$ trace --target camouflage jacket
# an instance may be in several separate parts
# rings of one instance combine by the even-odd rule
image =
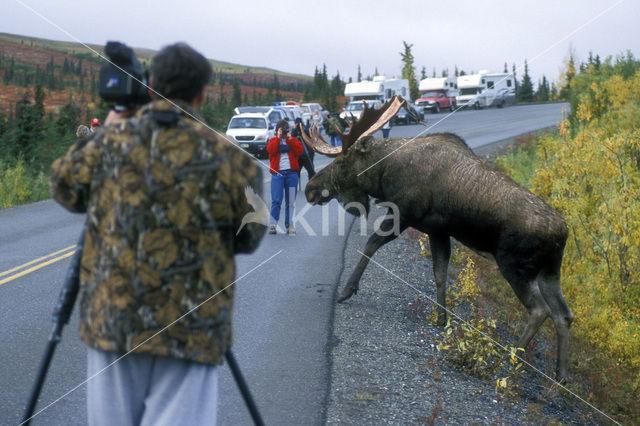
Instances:
[[[90,347],[122,353],[129,351],[167,356],[209,364],[219,364],[231,340],[231,318],[234,289],[234,253],[254,251],[264,233],[264,226],[256,223],[246,224],[239,233],[243,216],[251,210],[244,192],[247,186],[262,194],[262,172],[248,156],[166,101],[156,101],[145,106],[131,119],[102,128],[89,139],[80,140],[52,165],[52,190],[54,198],[70,211],[87,212],[87,227],[82,262],[79,302],[80,312],[80,336]]]

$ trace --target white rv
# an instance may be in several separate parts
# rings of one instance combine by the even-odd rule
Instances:
[[[457,94],[458,90],[457,81],[457,77],[443,77],[439,78],[426,78],[420,81],[419,86],[419,92],[438,91],[445,91],[454,96]]]
[[[456,99],[458,106],[464,106],[476,109],[486,107],[495,106],[499,108],[507,104],[513,104],[516,98],[515,85],[515,81],[513,74],[505,73],[489,73],[486,71],[481,71],[477,74],[465,75],[457,77],[457,82],[459,93]]]
[[[395,95],[401,96],[410,102],[409,84],[407,79],[387,78],[384,76],[375,76],[371,81],[367,80],[356,82],[346,84],[344,93],[351,101],[366,100],[378,100],[383,103]]]

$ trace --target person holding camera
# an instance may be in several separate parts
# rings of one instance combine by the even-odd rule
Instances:
[[[110,112],[101,131],[78,141],[52,165],[52,190],[54,198],[70,211],[87,213],[87,224],[81,262],[79,304],[81,338],[88,347],[87,398],[89,425],[171,424],[216,425],[218,389],[218,367],[231,343],[231,317],[234,295],[234,254],[254,251],[264,234],[265,226],[258,223],[242,223],[243,217],[252,210],[245,195],[245,187],[262,193],[262,172],[250,158],[194,118],[205,97],[204,89],[212,73],[209,61],[183,42],[164,47],[153,59],[150,82],[153,100],[132,114]]]
[[[285,120],[280,120],[276,125],[276,136],[270,139],[266,149],[269,155],[271,179],[271,196],[272,202],[270,212],[269,234],[276,234],[276,229],[280,214],[283,197],[285,202],[285,217],[284,222],[287,233],[291,235],[295,234],[295,228],[292,222],[295,210],[295,201],[297,193],[299,164],[298,159],[304,152],[301,142],[295,137],[289,136],[289,123]]]

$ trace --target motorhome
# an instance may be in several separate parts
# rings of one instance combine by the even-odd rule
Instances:
[[[458,76],[457,82],[459,93],[456,99],[458,105],[476,109],[486,107],[495,106],[499,108],[507,104],[513,104],[516,98],[515,85],[515,81],[513,74],[505,73],[489,73],[486,71],[481,71],[476,74]]]
[[[366,80],[358,82],[346,83],[344,95],[349,97],[350,101],[377,100],[383,103],[391,98],[395,95],[401,96],[408,101],[411,101],[409,90],[409,84],[407,79],[388,78],[384,76],[376,76],[371,80]]]
[[[457,78],[453,77],[443,77],[441,78],[426,78],[420,81],[419,86],[420,96],[416,101],[416,105],[423,108],[423,110],[429,110],[433,113],[437,113],[444,109],[455,110],[456,106],[456,98],[458,94]]]

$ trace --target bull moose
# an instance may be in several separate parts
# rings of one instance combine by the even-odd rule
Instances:
[[[552,317],[557,337],[557,378],[565,381],[568,372],[567,359],[569,330],[573,316],[563,297],[560,282],[562,257],[569,229],[562,216],[540,198],[516,183],[512,179],[488,166],[456,135],[449,133],[430,134],[410,141],[395,139],[374,140],[373,135],[407,103],[397,96],[378,109],[366,108],[360,119],[351,123],[348,132],[342,136],[342,147],[330,147],[313,127],[303,138],[306,144],[319,153],[335,157],[333,162],[315,175],[307,184],[304,195],[312,205],[323,204],[336,197],[342,205],[364,204],[367,214],[370,198],[398,206],[400,233],[410,226],[428,235],[431,248],[434,274],[437,288],[438,324],[442,326],[446,324],[445,296],[452,237],[480,254],[493,259],[521,302],[528,309],[529,319],[517,346],[525,349],[547,316]],[[380,247],[398,237],[398,232],[374,232],[368,239],[363,255],[349,279],[338,302],[344,301],[357,292],[361,276],[369,260]],[[379,226],[381,231],[389,231],[398,221],[390,210]],[[354,214],[360,210],[346,209]]]

